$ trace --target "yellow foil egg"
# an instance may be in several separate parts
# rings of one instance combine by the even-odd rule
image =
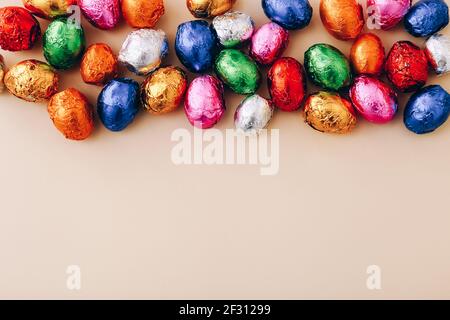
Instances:
[[[49,65],[43,62],[36,60],[25,60],[15,65],[5,74],[4,83],[9,92],[21,99],[31,102],[40,102],[50,99],[52,95],[56,93],[58,88],[58,76],[54,69]]]
[[[3,92],[4,88],[4,81],[5,69],[5,65],[4,60],[1,54],[0,56],[0,93]]]
[[[53,19],[57,17],[70,15],[71,13],[68,8],[77,4],[77,0],[23,0],[24,6],[33,13],[40,17],[47,19]]]
[[[206,18],[218,16],[223,14],[230,10],[233,6],[237,0],[187,0],[187,6],[190,12],[197,18]]]
[[[165,114],[176,110],[180,104],[186,91],[187,85],[187,79],[184,71],[176,67],[168,66],[170,67],[161,68],[156,71],[147,78],[142,85],[141,96],[142,105],[152,114]]]
[[[323,91],[310,95],[305,104],[305,114],[306,122],[313,128],[321,132],[343,134],[348,133],[353,130],[356,125],[356,115],[353,107],[351,103],[337,94]]]

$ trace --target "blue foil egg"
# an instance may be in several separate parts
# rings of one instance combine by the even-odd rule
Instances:
[[[124,130],[128,125],[132,123],[139,109],[139,92],[140,88],[138,83],[132,79],[124,78],[121,78],[110,81],[101,92],[98,98],[97,107],[98,114],[101,121],[106,128],[112,131],[116,132]]]
[[[434,131],[444,124],[447,120],[450,114],[450,96],[440,85],[433,85],[424,88],[414,94],[410,99],[406,106],[404,116],[404,123],[409,130],[417,134],[426,134]]]
[[[404,19],[404,24],[407,31],[412,35],[416,37],[428,37],[432,35],[447,26],[449,22],[449,13],[448,6],[443,0],[421,0],[411,7]]]
[[[290,30],[296,30],[301,29],[309,25],[313,14],[313,10],[308,0],[262,0],[262,5],[265,13],[268,18],[274,22],[279,24],[284,28]]]
[[[192,72],[197,73],[202,73],[211,69],[214,63],[218,47],[218,40],[216,34],[209,25],[207,21],[201,20],[196,20],[194,21],[186,22],[180,25],[179,25],[176,36],[175,47],[178,58],[185,67]]]

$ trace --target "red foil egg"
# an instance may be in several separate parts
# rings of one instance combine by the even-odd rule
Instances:
[[[320,5],[320,14],[322,22],[329,33],[338,39],[343,40],[351,40],[356,38],[362,30],[364,26],[364,17],[362,7],[357,0],[321,0]]]
[[[400,41],[395,43],[389,53],[385,66],[387,77],[396,89],[402,92],[412,92],[424,86],[428,78],[428,63],[424,51],[414,44],[408,41]]]
[[[383,70],[385,58],[385,50],[381,41],[379,37],[372,33],[366,33],[359,36],[355,41],[351,49],[350,59],[353,69],[356,74],[366,74],[373,75],[377,76],[381,74]]]
[[[298,110],[301,106],[306,94],[306,89],[307,89],[305,72],[303,66],[295,59],[287,57],[278,59],[273,65],[269,71],[268,76],[268,85],[273,104],[278,108],[284,111],[290,112]]]
[[[268,65],[272,64],[275,60],[281,56],[285,50],[289,42],[289,32],[277,24],[272,22],[264,25],[254,33],[252,40],[250,51],[251,56],[261,65]]]
[[[41,30],[38,22],[26,9],[19,7],[5,7],[0,9],[0,46],[3,50],[14,51],[30,50],[41,35]]]

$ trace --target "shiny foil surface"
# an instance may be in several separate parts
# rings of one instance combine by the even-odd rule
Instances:
[[[355,41],[351,49],[350,58],[351,63],[353,70],[356,74],[365,74],[377,76],[383,72],[384,68],[385,56],[386,56],[384,47],[380,38],[376,35],[372,33],[366,33],[360,35]]]
[[[259,132],[267,127],[273,115],[273,107],[269,101],[256,94],[244,99],[240,104],[236,110],[235,115],[235,123],[236,129],[241,130],[248,134],[258,134]]]
[[[363,75],[356,77],[350,91],[350,96],[354,106],[365,119],[373,123],[382,124],[389,122],[393,120],[398,110],[398,102],[396,93],[386,84],[380,80],[374,77]]]
[[[175,43],[175,49],[178,57],[182,64],[190,71],[194,73],[202,73],[210,70],[213,66],[218,49],[218,40],[215,32],[210,27],[208,22],[203,20],[192,21],[186,22],[178,26]]]
[[[49,65],[43,62],[36,60],[25,60],[11,67],[5,75],[4,80],[5,85],[9,92],[21,99],[31,102],[41,102],[50,99],[51,96],[57,92],[58,88],[58,76],[54,69]]]
[[[414,44],[408,41],[400,41],[395,43],[389,53],[386,61],[385,68],[388,78],[397,90],[404,92],[412,92],[424,86],[428,78],[428,63],[424,51]]]
[[[119,54],[119,61],[124,65],[132,72],[138,75],[145,76],[157,69],[161,64],[164,58],[168,55],[169,47],[168,40],[165,32],[161,30],[145,29],[140,29],[130,33],[123,44]]]
[[[3,92],[4,88],[4,77],[6,72],[6,68],[3,56],[0,53],[0,93]]]
[[[44,55],[49,64],[58,69],[68,69],[74,66],[81,58],[84,52],[86,43],[84,31],[81,25],[78,25],[76,22],[66,18],[58,18],[50,23],[43,37],[43,45]]]
[[[30,50],[34,45],[36,41],[40,38],[41,32],[40,26],[37,20],[26,10],[20,7],[5,7],[0,9],[0,48],[9,51],[15,51]]]
[[[77,5],[77,0],[23,0],[23,3],[26,9],[30,11],[34,14],[42,18],[47,19],[53,19],[58,17],[70,15],[70,11],[69,8],[73,5]]]
[[[368,26],[373,29],[377,29],[388,30],[393,28],[402,21],[403,18],[407,13],[411,6],[411,0],[367,0],[367,12],[369,17],[369,21]]]
[[[341,40],[353,40],[360,34],[364,26],[364,17],[362,7],[358,2],[358,0],[320,0],[320,17],[325,27],[331,35]]]
[[[443,125],[449,117],[450,113],[450,96],[440,85],[432,85],[421,89],[412,96],[406,106],[404,116],[404,123],[409,130],[417,134],[424,134],[433,132]]]
[[[89,22],[96,27],[100,29],[107,30],[113,29],[120,21],[121,17],[120,4],[120,0],[78,0],[78,4],[82,12]]]
[[[218,16],[213,19],[212,26],[216,32],[219,43],[225,48],[233,48],[241,45],[250,40],[254,32],[255,26],[253,19],[248,15],[244,13],[236,11],[231,11],[219,16]]]
[[[276,61],[268,72],[268,86],[273,104],[279,109],[283,111],[290,112],[298,110],[301,106],[306,95],[307,84],[305,72],[303,66],[295,59],[287,57],[288,58],[281,58]]]
[[[197,128],[206,129],[211,128],[221,120],[224,114],[226,109],[224,97],[224,89],[221,81],[213,76],[207,75],[198,77],[192,81],[187,91],[185,99],[185,113],[190,123]]]
[[[176,110],[182,101],[187,88],[187,78],[184,71],[177,67],[170,66],[168,67],[160,68],[153,73],[145,80],[141,86],[141,100],[142,104],[150,113],[159,115],[160,114],[165,114]]]
[[[261,75],[257,65],[251,58],[239,50],[233,49],[226,49],[221,51],[216,60],[215,65],[215,71],[219,78],[235,93],[246,95],[255,93],[260,85],[261,79]]]
[[[118,76],[119,69],[118,60],[116,56],[108,45],[101,43],[97,43],[88,47],[82,59],[80,70],[83,81],[87,83],[101,86]]]
[[[280,25],[284,28],[290,30],[296,30],[304,28],[310,24],[313,14],[313,10],[308,0],[262,0],[263,9],[267,17],[274,22]]]
[[[215,17],[223,14],[232,9],[233,6],[236,2],[236,0],[186,0],[187,7],[194,17],[199,18],[206,18]]]
[[[262,65],[270,65],[278,58],[283,54],[289,43],[289,32],[285,29],[275,23],[271,22],[264,25],[257,30],[253,36],[250,49],[250,54],[255,61]]]
[[[126,21],[131,27],[136,28],[154,28],[159,20],[165,13],[164,0],[121,0],[122,13]]]
[[[442,0],[421,0],[413,5],[405,17],[404,22],[405,29],[412,35],[416,37],[428,37],[439,31],[448,25],[449,21],[449,12],[448,5]]]
[[[118,132],[123,130],[133,122],[139,110],[139,96],[140,86],[136,81],[126,78],[120,78],[109,81],[103,89],[98,97],[97,106],[97,112],[100,119],[104,126],[111,131]]]
[[[52,96],[48,104],[48,113],[55,126],[67,139],[74,140],[85,140],[90,136],[94,128],[93,115],[93,109],[84,95],[77,90],[72,88],[69,88]]]
[[[355,113],[351,103],[347,100],[341,97],[339,94],[322,91],[311,95],[310,95],[306,101],[305,106],[305,120],[311,127],[320,132],[338,134],[345,134],[350,132],[355,128],[357,121]]]
[[[434,71],[438,74],[445,74],[450,72],[450,39],[448,36],[441,34],[435,34],[429,38],[426,42],[425,53],[430,64]]]
[[[349,61],[347,59],[337,48],[327,44],[315,44],[306,51],[304,61],[307,74],[315,84],[325,89],[336,91],[350,85],[352,77]]]

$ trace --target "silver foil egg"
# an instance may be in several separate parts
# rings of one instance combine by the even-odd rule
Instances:
[[[235,125],[237,129],[249,134],[256,134],[267,127],[273,115],[273,111],[274,109],[270,101],[267,100],[256,94],[244,99],[238,107],[235,114]]]
[[[450,72],[450,38],[442,34],[435,34],[429,38],[426,42],[426,46],[425,51],[430,64],[434,70],[438,74],[444,74]]]
[[[254,32],[255,26],[253,19],[248,15],[244,13],[236,11],[232,11],[216,17],[213,20],[212,25],[218,37],[220,43],[223,47],[228,48],[232,48],[242,44],[249,40],[252,36]]]

